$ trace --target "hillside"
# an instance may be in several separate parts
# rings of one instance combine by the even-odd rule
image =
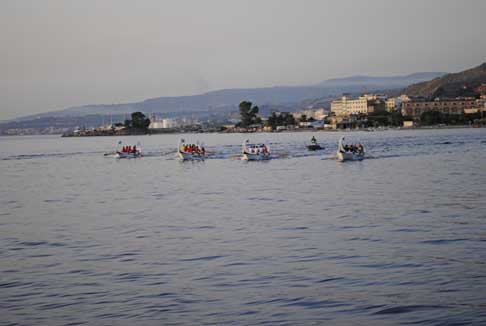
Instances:
[[[330,79],[319,83],[319,85],[328,87],[353,86],[371,87],[375,89],[389,89],[402,87],[416,83],[432,80],[431,79],[445,75],[447,73],[441,72],[421,72],[407,75],[387,76],[356,76],[340,78]]]
[[[175,117],[188,116],[201,117],[216,116],[226,116],[232,112],[237,112],[237,106],[243,100],[249,100],[263,108],[281,107],[290,110],[301,108],[303,101],[317,99],[324,99],[321,104],[328,104],[331,99],[344,93],[356,93],[376,91],[386,89],[398,90],[415,82],[426,80],[442,74],[443,73],[419,73],[406,76],[391,76],[385,77],[363,76],[356,76],[327,80],[315,85],[303,86],[282,86],[258,88],[236,89],[227,89],[212,91],[203,94],[187,96],[151,98],[140,102],[116,104],[98,104],[73,107],[62,110],[27,116],[0,123],[0,130],[19,128],[21,129],[32,128],[38,129],[54,126],[58,128],[69,128],[75,125],[95,126],[100,125],[102,121],[123,120],[124,115],[139,111],[149,114],[155,113],[161,116]]]
[[[453,98],[461,96],[475,96],[474,89],[483,83],[486,83],[486,62],[476,67],[457,73],[453,73],[425,82],[417,83],[406,88],[402,93],[412,96],[419,96],[429,98],[441,97],[448,98]]]
[[[243,100],[249,100],[260,105],[281,105],[296,104],[304,100],[338,96],[343,92],[354,93],[383,89],[400,89],[416,82],[427,80],[437,76],[443,75],[443,73],[417,73],[412,75],[400,76],[375,77],[371,76],[356,76],[326,80],[316,85],[304,86],[283,86],[241,89],[226,89],[213,91],[202,94],[189,96],[165,97],[152,98],[140,102],[119,104],[105,104],[87,105],[18,118],[13,120],[21,121],[51,117],[61,117],[97,115],[109,115],[130,113],[134,111],[141,111],[147,113],[159,113],[168,115],[180,113],[197,112],[212,110],[219,111],[237,106]]]

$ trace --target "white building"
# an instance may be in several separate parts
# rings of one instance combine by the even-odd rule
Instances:
[[[313,118],[315,120],[322,120],[326,118],[327,117],[327,113],[325,109],[324,108],[321,108],[317,109],[307,109],[300,111],[296,112],[292,114],[295,119],[300,119],[302,115],[305,115],[307,119]]]
[[[151,129],[162,129],[162,125],[163,126],[161,121],[151,121],[151,122],[148,128]]]
[[[366,115],[372,112],[384,111],[386,108],[385,101],[387,97],[383,95],[369,94],[365,94],[356,99],[351,99],[346,96],[343,96],[339,99],[335,100],[331,102],[331,112],[334,112],[336,116],[346,116],[362,114]]]
[[[149,126],[149,129],[166,129],[175,128],[177,125],[176,121],[173,119],[165,118],[167,119],[157,120],[152,120]]]
[[[165,129],[171,128],[175,128],[177,125],[176,120],[167,118],[162,120],[162,128]]]
[[[331,112],[334,112],[338,116],[345,116],[353,114],[367,114],[368,110],[368,100],[366,97],[362,96],[357,99],[351,99],[346,96],[342,96],[341,99],[336,100],[332,101],[331,106]]]

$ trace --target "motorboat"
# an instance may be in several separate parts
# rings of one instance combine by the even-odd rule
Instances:
[[[315,137],[312,137],[310,146],[309,144],[308,146],[307,144],[307,149],[310,151],[324,150],[324,146],[319,145],[316,140]]]
[[[337,159],[342,162],[345,161],[358,161],[363,160],[365,156],[365,152],[364,148],[361,144],[355,145],[343,145],[343,143],[345,139],[345,137],[343,137],[339,140],[337,154]]]
[[[307,149],[310,151],[314,151],[326,149],[324,147],[319,145],[320,144],[309,144],[311,145],[307,145]]]
[[[185,143],[185,139],[181,139],[178,146],[178,150],[177,152],[178,158],[182,161],[203,161],[205,158],[205,153],[206,155],[205,149],[203,145],[195,144],[191,144]]]
[[[242,148],[242,160],[251,161],[255,161],[266,160],[270,159],[270,150],[268,146],[264,144],[251,144],[248,139],[243,143]]]

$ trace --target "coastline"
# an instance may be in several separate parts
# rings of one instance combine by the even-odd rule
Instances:
[[[482,126],[469,126],[463,125],[459,126],[453,125],[447,125],[445,126],[428,126],[406,127],[395,127],[373,128],[343,129],[291,129],[275,131],[231,131],[209,130],[196,131],[194,130],[172,130],[164,132],[132,133],[107,133],[85,134],[81,135],[57,133],[50,133],[46,134],[42,133],[20,134],[2,134],[0,137],[39,136],[59,136],[63,138],[105,137],[140,136],[145,136],[169,134],[231,134],[235,133],[246,134],[256,134],[265,133],[269,134],[286,132],[293,133],[300,133],[305,132],[316,133],[327,132],[331,133],[336,132],[378,132],[390,130],[396,131],[413,130],[424,130],[457,129],[481,129],[486,127]]]
[[[425,130],[448,129],[480,129],[484,127],[446,125],[447,126],[429,126],[407,127],[390,127],[368,128],[342,129],[312,129],[310,128],[288,129],[276,131],[232,131],[206,130],[201,130],[197,131],[193,130],[173,130],[165,132],[130,133],[94,133],[78,135],[74,134],[57,134],[64,138],[77,137],[109,137],[132,136],[146,136],[168,134],[231,134],[236,133],[247,134],[254,134],[267,133],[269,134],[286,132],[291,133],[299,133],[306,132],[313,133],[328,132],[332,133],[337,132],[378,132],[392,130],[392,131],[415,130]]]

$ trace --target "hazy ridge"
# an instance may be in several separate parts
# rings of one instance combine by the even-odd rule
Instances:
[[[411,85],[404,90],[404,93],[411,96],[420,96],[428,98],[443,97],[453,98],[461,96],[474,96],[474,89],[478,86],[486,82],[486,62],[476,67],[461,72],[448,74],[431,80]]]
[[[100,116],[111,116],[117,117],[136,111],[141,111],[148,114],[153,113],[168,116],[193,115],[202,116],[223,114],[234,111],[242,100],[249,100],[262,107],[269,106],[281,106],[286,109],[298,108],[303,104],[311,102],[316,99],[329,98],[345,93],[356,93],[387,89],[401,89],[411,84],[431,79],[444,74],[440,72],[427,72],[401,76],[355,76],[325,80],[315,85],[301,86],[281,86],[257,88],[225,89],[212,91],[202,94],[189,96],[161,97],[147,99],[139,102],[116,104],[104,104],[86,105],[17,118],[0,124],[0,129],[17,128],[37,128],[53,126],[60,128],[65,127],[72,127],[73,123],[77,125],[85,120],[87,125],[100,123]]]

